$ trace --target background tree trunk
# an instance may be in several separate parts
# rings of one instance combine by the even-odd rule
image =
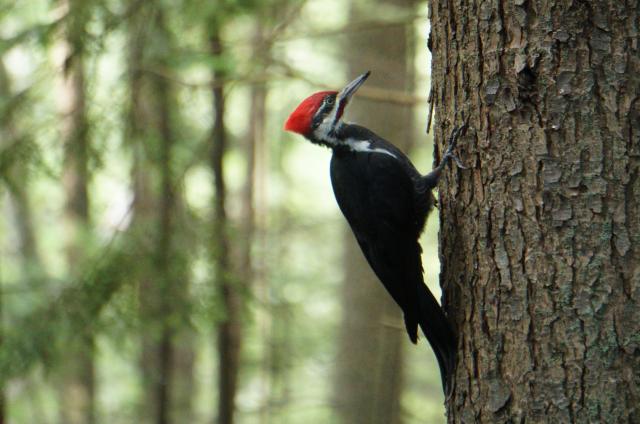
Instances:
[[[130,31],[129,58],[131,105],[129,120],[128,137],[133,153],[134,226],[137,236],[148,245],[148,262],[144,264],[139,290],[142,336],[142,349],[140,364],[143,383],[143,397],[140,410],[140,421],[146,423],[190,422],[192,418],[193,367],[194,358],[192,330],[188,323],[186,302],[189,285],[188,273],[183,251],[178,247],[185,225],[179,221],[182,202],[180,187],[174,180],[175,151],[176,103],[171,82],[161,72],[168,70],[172,44],[172,35],[168,30],[164,11],[159,4],[147,3],[143,6],[133,5]]]
[[[157,378],[153,390],[157,398],[157,424],[169,424],[171,414],[170,401],[173,390],[173,375],[172,364],[174,357],[174,348],[172,341],[175,324],[171,322],[175,315],[173,287],[177,282],[173,280],[173,231],[175,207],[175,197],[172,180],[173,132],[171,121],[171,106],[169,82],[163,76],[153,75],[152,80],[152,89],[156,97],[155,114],[158,120],[156,129],[159,143],[158,162],[160,177],[158,229],[157,227],[158,240],[154,268],[157,272],[155,280],[157,298],[151,306],[153,311],[151,316],[156,319],[160,327],[153,348],[157,367],[155,371]],[[170,44],[168,40],[169,34],[165,26],[164,14],[159,10],[154,17],[155,24],[160,43]],[[168,56],[157,57],[159,67],[167,66]]]
[[[448,311],[459,333],[459,353],[454,392],[448,403],[449,422],[607,422],[640,422],[640,255],[640,58],[638,42],[639,9],[637,2],[546,0],[511,2],[500,0],[493,3],[446,1],[431,2],[433,89],[437,117],[435,129],[440,146],[464,115],[470,118],[470,129],[458,145],[461,158],[469,170],[448,169],[441,185],[441,276],[448,298]]]
[[[237,389],[241,343],[241,323],[240,319],[241,297],[237,281],[234,277],[230,253],[230,245],[228,234],[230,224],[226,211],[226,186],[224,176],[224,164],[223,160],[226,149],[226,135],[224,125],[224,110],[225,106],[224,89],[224,73],[218,70],[213,73],[213,87],[212,91],[214,120],[212,132],[211,167],[214,177],[214,184],[212,252],[216,269],[215,285],[220,297],[224,316],[218,324],[217,333],[218,355],[218,424],[233,424],[235,416],[235,397]],[[210,43],[210,52],[213,57],[222,58],[223,49],[218,25],[214,22],[211,26]]]
[[[252,84],[250,91],[250,106],[249,125],[245,149],[246,165],[245,184],[242,195],[243,209],[241,219],[242,235],[240,267],[245,273],[243,280],[251,283],[257,306],[254,316],[263,350],[260,359],[260,373],[261,391],[264,397],[260,410],[259,423],[264,424],[269,422],[274,401],[273,396],[272,356],[271,351],[274,342],[272,328],[272,308],[268,288],[262,272],[257,267],[264,268],[263,259],[259,255],[256,259],[253,254],[254,246],[264,238],[264,231],[267,212],[257,200],[262,196],[265,185],[264,163],[266,158],[265,135],[267,116],[266,104],[268,91],[266,83]],[[271,40],[266,37],[265,22],[257,18],[253,24],[253,43],[254,73],[265,73],[270,65]]]
[[[84,43],[86,35],[85,25],[89,15],[88,4],[79,0],[62,0],[61,5],[68,10],[68,18],[65,23],[65,37],[61,47],[61,55],[59,64],[61,72],[60,93],[61,132],[65,143],[63,182],[66,195],[65,218],[67,238],[67,267],[71,282],[79,277],[78,272],[84,266],[90,226],[89,199],[88,195],[89,173],[88,166],[89,144],[84,61]],[[86,334],[82,334],[68,348],[67,354],[60,368],[60,410],[62,422],[72,424],[92,424],[95,420],[95,392],[94,347],[94,338],[90,331]]]
[[[5,140],[14,141],[14,136],[10,118],[6,118],[10,111],[2,110],[5,119],[0,120],[0,139],[4,140],[0,143],[0,149],[3,145]],[[11,94],[11,88],[10,79],[5,69],[3,58],[0,56],[0,96],[6,98],[10,98]],[[3,293],[4,287],[1,275],[2,268],[0,263],[0,349],[3,345],[5,320],[4,315],[4,298]],[[7,412],[5,388],[6,382],[0,380],[0,424],[4,424],[6,421]],[[21,251],[24,251],[25,241],[23,236],[19,241]],[[34,254],[35,252],[35,243],[31,232],[31,239],[29,240],[32,244]],[[16,222],[19,222],[19,213],[14,214]],[[21,230],[18,234],[22,235],[24,234]],[[23,255],[23,264],[26,258]]]
[[[143,24],[152,16],[150,7],[142,7],[130,18],[129,27],[128,58],[130,102],[128,116],[126,139],[132,152],[133,162],[131,176],[134,198],[132,227],[138,238],[144,238],[151,230],[148,223],[152,222],[156,205],[152,190],[153,162],[147,152],[150,147],[145,145],[151,137],[150,128],[154,125],[150,110],[155,110],[149,88],[148,76],[143,71],[147,65],[149,50],[145,51],[145,46],[149,45],[151,36],[149,27]],[[156,297],[152,269],[147,258],[140,272],[141,278],[138,284],[138,291],[140,300],[141,334],[141,351],[139,363],[143,391],[137,418],[142,424],[157,423],[156,415],[159,408],[155,394],[154,385],[156,379],[157,362],[153,353],[154,336],[157,331],[149,322],[154,319],[150,311],[151,299]],[[154,331],[146,331],[149,327]]]
[[[1,177],[8,191],[18,239],[18,251],[20,252],[21,268],[24,282],[32,287],[41,287],[43,283],[43,277],[44,269],[39,251],[33,217],[32,202],[29,195],[28,170],[23,161],[15,160]],[[16,127],[16,109],[22,102],[18,93],[14,92],[11,79],[4,62],[4,57],[0,57],[0,97],[6,99],[13,99],[6,103],[0,112],[0,148],[6,149],[31,143],[29,138],[22,129]]]
[[[342,422],[351,424],[364,423],[394,424],[402,422],[401,411],[401,399],[403,384],[403,347],[406,336],[400,310],[374,274],[364,257],[349,227],[344,230],[344,268],[345,272],[341,297],[343,316],[339,336],[335,375],[335,403]],[[346,56],[349,79],[369,69],[376,69],[369,83],[383,89],[411,92],[413,88],[413,27],[398,25],[351,33],[348,37]],[[412,108],[405,105],[376,103],[361,98],[349,106],[348,119],[368,126],[407,153],[412,144],[413,123]],[[374,18],[371,8],[356,1],[351,1],[349,22],[362,22]],[[400,15],[409,15],[413,12],[414,0],[390,0],[385,2],[390,12]]]

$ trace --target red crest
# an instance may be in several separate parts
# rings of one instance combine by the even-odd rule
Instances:
[[[321,91],[323,92],[318,92],[308,97],[300,103],[296,109],[292,112],[285,123],[284,128],[285,130],[297,133],[303,135],[307,134],[311,128],[311,121],[314,115],[320,106],[324,98],[329,94],[335,94],[335,91]]]

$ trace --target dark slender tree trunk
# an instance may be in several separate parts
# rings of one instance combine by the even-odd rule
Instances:
[[[149,27],[142,22],[148,22],[151,16],[149,7],[138,9],[136,14],[131,17],[128,28],[128,56],[129,90],[130,94],[126,140],[132,153],[133,161],[131,175],[134,197],[132,227],[135,237],[146,237],[149,231],[148,224],[152,220],[156,205],[152,190],[151,179],[152,161],[145,145],[152,123],[150,111],[154,109],[148,87],[148,78],[143,71],[147,63],[144,47],[149,43]],[[140,302],[141,336],[140,372],[142,383],[142,392],[138,414],[138,421],[144,424],[155,424],[158,410],[157,398],[153,389],[156,378],[157,363],[154,353],[154,336],[158,330],[148,322],[152,320],[149,303],[154,296],[153,274],[148,258],[141,266],[138,290]]]
[[[214,205],[212,251],[217,274],[215,284],[225,313],[217,329],[219,389],[218,398],[218,424],[234,424],[235,398],[237,390],[241,341],[241,324],[240,319],[241,297],[239,292],[238,281],[234,279],[229,249],[230,245],[228,234],[230,224],[226,212],[226,186],[224,178],[224,156],[226,149],[226,137],[224,125],[225,100],[224,93],[224,73],[219,71],[214,71],[212,92],[214,120],[212,132],[211,166],[214,177]],[[222,57],[223,51],[218,25],[211,24],[210,51],[213,57]]]
[[[38,251],[33,220],[32,204],[25,183],[25,174],[24,169],[15,169],[12,175],[7,183],[14,212],[14,218],[17,230],[20,255],[22,272],[28,285],[35,287],[42,286],[43,280],[43,265]]]
[[[242,240],[239,265],[240,269],[244,271],[243,280],[249,282],[253,277],[253,269],[252,250],[255,225],[255,217],[254,202],[257,156],[260,145],[264,143],[264,130],[266,119],[266,99],[267,91],[264,83],[257,83],[251,86],[250,99],[249,130],[247,136],[245,148],[246,167],[245,180],[242,196],[242,214],[241,218]],[[268,66],[266,59],[270,47],[265,44],[262,25],[257,22],[254,37],[254,44],[262,51],[254,51],[254,59],[259,65],[262,71]]]
[[[88,14],[87,5],[78,0],[62,0],[69,11],[65,29],[64,55],[61,59],[62,68],[60,102],[62,133],[65,140],[65,157],[63,181],[67,199],[65,209],[66,228],[68,233],[67,248],[67,264],[71,281],[79,277],[77,271],[82,268],[85,257],[90,226],[88,190],[89,179],[88,162],[89,143],[88,124],[86,113],[86,88],[84,62],[85,25]],[[93,335],[89,332],[82,335],[68,347],[68,351],[61,365],[60,393],[61,397],[60,409],[62,421],[66,423],[89,424],[95,421],[94,391],[95,381]]]
[[[133,158],[132,174],[134,202],[132,228],[137,237],[147,237],[153,231],[149,224],[153,219],[159,203],[154,197],[151,173],[154,167],[151,153],[151,146],[155,147],[157,136],[154,131],[154,113],[157,109],[150,87],[150,77],[145,71],[150,65],[150,48],[154,27],[148,23],[155,23],[153,6],[149,4],[138,9],[129,22],[129,62],[130,106],[126,139],[130,145]],[[141,279],[139,284],[140,312],[142,329],[140,367],[143,392],[138,414],[140,423],[155,424],[161,421],[161,409],[159,395],[162,379],[158,348],[158,341],[162,333],[162,326],[158,324],[158,317],[154,311],[158,309],[158,287],[154,282],[153,264],[148,259],[142,264]],[[152,256],[154,252],[150,248],[148,255]]]
[[[33,220],[33,215],[29,193],[29,183],[27,167],[23,161],[14,161],[4,171],[1,177],[6,186],[12,213],[12,220],[15,224],[18,244],[17,248],[21,262],[21,276],[25,286],[29,287],[40,288],[44,281],[44,270],[38,250],[36,235]],[[0,57],[0,98],[7,99],[14,99],[5,103],[0,118],[0,148],[5,152],[12,148],[29,142],[28,137],[16,126],[17,109],[20,104],[16,102],[17,94],[13,91],[11,79],[3,61]],[[9,404],[5,389],[8,381],[3,378],[0,382],[0,424],[7,422]],[[5,321],[7,317],[5,310],[4,287],[0,287],[0,351],[5,343]]]
[[[5,323],[4,312],[4,285],[2,279],[2,264],[0,261],[0,349],[2,349],[4,340],[4,327]],[[6,421],[7,409],[6,404],[5,383],[4,378],[0,383],[0,424],[4,424]],[[0,95],[8,97],[10,92],[8,79],[6,73],[3,62],[0,58]],[[0,128],[0,135],[4,135],[4,128]]]
[[[192,420],[193,359],[193,338],[184,315],[188,283],[184,254],[176,246],[181,224],[177,222],[181,203],[180,191],[174,180],[174,154],[176,114],[173,109],[175,103],[172,84],[161,71],[168,69],[172,44],[171,34],[167,29],[162,5],[149,2],[136,8],[130,23],[129,64],[131,99],[128,133],[134,160],[132,175],[135,195],[133,228],[137,237],[151,240],[148,263],[141,264],[145,270],[139,287],[141,321],[143,330],[141,364],[144,397],[140,409],[140,422],[164,424],[172,422],[187,422]],[[157,188],[152,183],[154,172],[160,177]]]
[[[260,376],[261,390],[265,395],[260,408],[260,424],[269,423],[275,402],[274,373],[273,362],[274,358],[273,349],[275,343],[272,324],[272,298],[269,294],[266,280],[260,271],[255,270],[257,266],[265,266],[253,255],[255,242],[263,239],[264,222],[267,212],[264,204],[258,203],[257,197],[263,195],[265,181],[267,177],[265,171],[266,142],[265,137],[267,85],[263,83],[256,83],[251,86],[250,96],[251,100],[248,135],[245,156],[247,160],[246,178],[243,193],[243,207],[242,226],[244,246],[241,246],[242,258],[239,268],[247,271],[243,279],[251,284],[258,306],[254,319],[256,323],[263,351],[260,360]],[[265,73],[270,64],[271,41],[266,37],[265,24],[266,16],[272,16],[260,8],[254,24],[253,43],[253,69],[260,74]],[[277,9],[274,13],[281,13],[283,9]]]
[[[171,169],[172,157],[173,137],[171,127],[171,117],[168,81],[161,76],[153,76],[154,90],[158,98],[159,126],[158,130],[160,141],[159,163],[160,179],[160,201],[158,229],[159,242],[157,246],[157,262],[155,266],[159,277],[156,282],[160,284],[158,304],[159,308],[157,316],[161,321],[160,337],[158,341],[158,365],[159,381],[155,388],[157,393],[158,405],[157,424],[167,424],[170,420],[170,395],[173,388],[172,368],[173,354],[172,336],[173,332],[171,321],[174,309],[172,291],[172,287],[174,283],[172,272],[173,217],[175,205],[174,195],[172,187],[172,173]],[[162,13],[158,13],[158,29],[164,32],[164,25]]]
[[[194,400],[196,391],[196,385],[194,372],[196,355],[194,347],[196,340],[196,334],[192,329],[186,328],[175,334],[172,340],[173,344],[172,373],[174,374],[172,387],[175,388],[171,394],[171,422],[178,424],[185,423],[195,422]]]
[[[640,225],[640,47],[638,43],[640,12],[637,1],[574,2],[569,0],[499,1],[493,3],[444,1],[431,2],[433,89],[436,113],[435,131],[440,146],[463,115],[471,122],[467,134],[458,144],[458,153],[469,170],[448,169],[441,184],[441,280],[447,291],[447,309],[459,335],[459,352],[454,390],[448,402],[449,423],[557,422],[562,423],[640,423]]]
[[[340,333],[335,375],[335,402],[342,422],[351,424],[364,423],[394,424],[402,422],[401,401],[403,386],[403,347],[406,336],[400,310],[374,274],[367,263],[350,229],[346,228],[344,238],[344,265],[345,273],[341,297],[343,316]],[[387,26],[370,30],[353,33],[348,36],[346,55],[350,78],[370,69],[375,70],[369,82],[370,86],[409,93],[413,88],[413,29],[408,26]],[[411,107],[370,101],[360,97],[349,109],[347,118],[367,126],[392,142],[407,153],[411,146],[413,121]],[[366,5],[352,2],[350,9],[350,21],[360,22],[372,19],[375,15]],[[396,12],[410,14],[413,10],[413,1],[390,0],[382,3]]]
[[[32,205],[28,190],[28,175],[27,168],[23,161],[14,161],[5,171],[2,177],[10,196],[18,240],[18,248],[20,255],[23,278],[29,286],[41,286],[43,282],[43,267],[37,245],[36,232],[34,227]],[[8,149],[30,141],[26,135],[16,127],[16,109],[20,102],[7,102],[0,118],[0,146],[4,149]],[[0,58],[0,97],[7,99],[16,99],[17,94],[13,92],[11,80],[3,61]]]

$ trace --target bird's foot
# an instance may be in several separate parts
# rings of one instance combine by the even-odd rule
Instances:
[[[451,388],[452,389],[447,389],[447,393],[445,395],[445,404],[447,404],[451,399],[453,395],[453,389]]]
[[[456,155],[452,152],[447,152],[444,157],[443,160],[449,160],[449,159],[453,160],[457,167],[461,169],[467,169],[467,167],[463,165],[463,164],[457,155]]]
[[[448,142],[448,146],[443,157],[442,162],[445,163],[450,159],[451,159],[455,162],[457,167],[461,169],[467,169],[462,163],[458,157],[453,151],[455,148],[458,140],[461,135],[466,132],[468,125],[468,119],[459,127],[455,127],[450,136]]]
[[[468,125],[468,121],[466,121],[460,126],[454,128],[448,140],[448,146],[440,162],[440,164],[424,177],[427,186],[430,190],[435,187],[446,164],[451,160],[453,160],[458,168],[467,169],[453,152],[460,136],[465,132]]]

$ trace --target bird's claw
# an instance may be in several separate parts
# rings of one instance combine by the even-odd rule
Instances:
[[[460,136],[466,129],[468,125],[467,120],[459,127],[455,127],[448,140],[448,146],[440,162],[440,164],[424,177],[428,187],[433,188],[435,187],[444,168],[451,158],[455,162],[457,167],[463,169],[467,169],[453,152],[456,146],[457,141]]]
[[[448,141],[448,147],[447,152],[451,152],[455,147],[460,136],[464,133],[466,133],[466,130],[468,126],[468,122],[464,122],[461,126],[457,127],[454,127],[454,129],[451,134]]]
[[[452,153],[451,158],[455,163],[458,168],[463,169],[467,169],[467,167],[462,164],[462,162],[457,155],[453,154]]]
[[[444,156],[442,160],[447,160],[451,159],[455,162],[457,167],[461,169],[468,169],[462,163],[460,159],[453,152],[456,146],[458,140],[461,135],[466,132],[468,126],[468,122],[466,121],[459,127],[455,127],[451,134],[448,141],[448,146]]]
[[[453,395],[453,391],[452,389],[448,389],[446,394],[445,395],[445,399],[444,403],[446,404],[447,403],[450,401]]]

